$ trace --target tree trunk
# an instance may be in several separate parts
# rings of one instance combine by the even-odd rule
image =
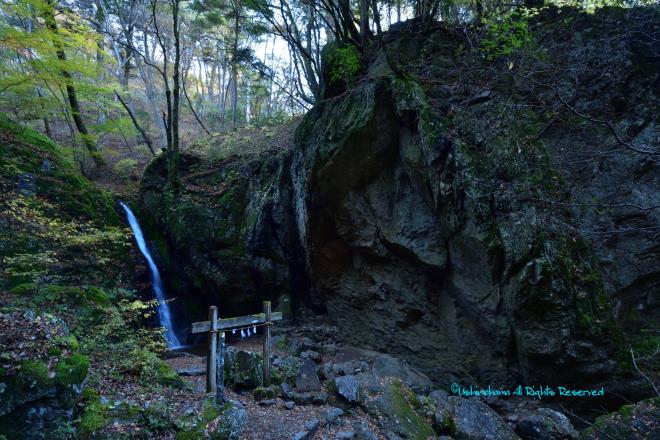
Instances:
[[[238,81],[238,49],[239,27],[239,18],[240,10],[237,6],[235,10],[234,38],[232,47],[233,51],[231,78],[232,82],[232,130],[236,130],[237,126],[237,111],[238,97],[237,93],[238,89],[237,85]]]
[[[162,148],[162,142],[167,138],[165,124],[164,124],[156,97],[156,93],[154,89],[153,75],[152,74],[151,67],[140,61],[140,57],[136,57],[138,70],[145,85],[146,96],[147,98],[155,125],[159,128],[161,134],[160,141],[160,145]],[[147,33],[145,32],[143,36],[143,40],[146,62],[151,62]]]
[[[366,47],[367,40],[369,32],[369,5],[368,7],[369,1],[367,0],[360,0],[360,34],[361,40],[363,47]]]
[[[382,32],[380,14],[378,8],[378,4],[377,0],[371,0],[371,8],[373,12],[375,25],[376,25],[376,30],[377,34],[381,34]]]
[[[67,98],[69,103],[70,109],[76,128],[80,134],[84,144],[93,159],[96,166],[99,167],[103,165],[103,161],[93,140],[82,118],[80,105],[78,99],[72,76],[66,69],[62,69],[61,74],[65,82]],[[59,31],[54,14],[55,5],[50,1],[47,8],[44,13],[44,20],[48,30],[56,36],[53,40],[57,56],[65,66],[67,59],[63,45],[59,40]]]
[[[168,174],[170,182],[173,188],[178,188],[180,183],[178,176],[179,148],[179,133],[180,87],[181,53],[180,40],[179,17],[179,4],[180,0],[173,0],[173,22],[174,44],[173,88],[173,96],[171,122],[172,141],[168,157]]]
[[[117,91],[115,91],[115,94],[122,105],[125,109],[129,115],[132,121],[135,128],[140,132],[150,151],[155,158],[155,154],[156,156],[153,146],[152,142],[150,138],[144,129],[140,125],[131,109],[121,97]]]

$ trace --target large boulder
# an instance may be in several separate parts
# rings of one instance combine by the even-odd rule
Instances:
[[[434,437],[435,433],[430,422],[418,411],[421,406],[414,393],[398,379],[389,378],[381,381],[378,393],[372,389],[362,388],[360,398],[360,404],[366,412],[376,420],[379,426],[389,437],[398,436],[408,439],[423,440]]]
[[[248,418],[247,411],[236,404],[232,404],[223,410],[214,429],[211,434],[211,438],[215,440],[237,440],[241,438],[241,435],[246,426]]]
[[[253,389],[262,385],[263,378],[262,373],[261,358],[258,354],[238,349],[230,346],[226,348],[224,361],[225,375],[225,380],[230,386],[236,390]]]
[[[401,379],[402,382],[417,393],[423,394],[427,394],[431,388],[432,382],[428,377],[412,368],[408,363],[401,359],[386,355],[377,357],[372,366],[372,373],[378,377],[395,377]]]
[[[626,405],[622,407],[616,412],[598,417],[592,426],[584,430],[580,435],[580,440],[603,440],[615,438],[618,440],[639,440],[656,438],[660,430],[660,398],[653,398],[633,404]]]
[[[568,418],[559,412],[548,408],[540,408],[535,411],[521,411],[508,417],[508,420],[514,424],[516,433],[524,440],[575,440],[579,435]]]
[[[53,429],[62,423],[72,418],[76,405],[87,379],[89,367],[89,359],[78,352],[78,342],[74,336],[69,334],[65,323],[55,316],[46,314],[40,315],[30,310],[7,313],[0,313],[0,325],[3,329],[0,339],[3,352],[0,361],[0,433],[10,438],[34,438]]]
[[[305,359],[300,366],[295,382],[296,390],[300,392],[320,391],[322,387],[317,372],[317,367],[314,361],[310,359]]]
[[[447,400],[448,406],[439,407],[435,415],[435,425],[437,430],[442,433],[449,434],[453,437],[460,440],[520,440],[519,436],[515,433],[499,415],[484,403],[474,398],[465,399],[461,397],[453,396]]]
[[[351,403],[357,402],[358,400],[359,383],[356,377],[352,375],[347,375],[345,376],[341,376],[334,379],[335,386],[338,394]]]
[[[428,34],[409,32],[403,27],[388,35],[374,51],[365,79],[339,97],[318,102],[299,124],[291,169],[297,225],[311,284],[310,303],[336,321],[343,339],[352,344],[405,358],[442,386],[463,382],[510,386],[520,382],[587,387],[605,384],[614,392],[631,396],[647,394],[650,389],[633,376],[623,361],[622,328],[629,315],[647,326],[658,320],[660,257],[650,232],[660,226],[660,210],[643,209],[660,204],[660,171],[658,163],[621,145],[606,126],[587,131],[580,120],[558,117],[547,131],[547,113],[510,108],[509,94],[520,92],[526,102],[552,102],[564,109],[555,88],[501,79],[511,72],[475,77],[437,74],[448,66],[477,62],[455,49],[469,44],[458,34],[441,27]],[[643,28],[658,19],[648,10],[639,12],[646,26],[615,10],[598,10],[597,18],[571,10],[561,11],[581,25],[562,46],[544,47],[546,37],[562,31],[555,8],[534,18],[542,23],[535,38],[558,65],[581,55],[586,45],[592,61],[614,63],[617,74],[602,82],[598,97],[575,86],[560,68],[553,74],[563,94],[578,100],[583,112],[591,115],[622,91],[616,88],[630,67],[635,73],[632,87],[647,96],[635,110],[611,115],[617,134],[630,129],[640,150],[657,152],[657,126],[653,114],[653,70],[628,47],[612,46],[613,36],[629,32],[620,23]],[[617,151],[597,160],[600,145],[617,144]],[[575,74],[590,83],[591,71],[583,70]],[[569,150],[576,160],[565,160]]]

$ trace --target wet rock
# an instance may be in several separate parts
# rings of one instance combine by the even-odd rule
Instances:
[[[356,433],[352,431],[340,431],[335,435],[334,439],[337,440],[352,440],[356,438]]]
[[[523,440],[573,440],[578,438],[578,434],[572,425],[568,417],[554,410],[547,408],[541,408],[535,411],[522,411],[509,416],[508,419],[514,426],[516,432]]]
[[[356,377],[351,375],[346,376],[342,376],[335,378],[335,384],[337,391],[337,393],[343,397],[349,402],[353,403],[358,401],[358,397],[359,383]]]
[[[295,402],[289,401],[288,401],[284,403],[284,408],[288,410],[293,410],[295,407]]]
[[[301,392],[314,391],[318,391],[322,387],[318,376],[316,364],[310,359],[305,359],[301,365],[296,378],[296,389]]]

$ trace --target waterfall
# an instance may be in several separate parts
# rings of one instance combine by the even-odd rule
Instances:
[[[181,346],[172,324],[172,318],[170,308],[167,302],[161,277],[157,267],[148,249],[140,226],[135,216],[128,206],[124,202],[119,202],[126,212],[128,221],[135,237],[138,246],[141,252],[147,261],[150,268],[151,274],[152,287],[158,303],[158,312],[160,323],[166,330],[166,335],[167,343],[169,348],[177,348]]]

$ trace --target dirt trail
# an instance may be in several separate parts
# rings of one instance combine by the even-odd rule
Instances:
[[[338,433],[354,431],[355,423],[366,423],[371,431],[377,434],[377,440],[385,440],[384,436],[380,435],[377,427],[362,410],[358,408],[344,409],[344,414],[339,417],[332,423],[324,423],[327,413],[338,408],[330,404],[313,404],[303,405],[293,404],[278,397],[259,402],[254,400],[251,390],[239,394],[227,388],[226,397],[230,400],[239,402],[247,412],[248,418],[246,428],[241,436],[241,440],[291,440],[299,433],[308,431],[309,425],[319,421],[319,428],[313,435],[304,439],[323,440],[332,440],[338,438]],[[185,369],[195,372],[194,375],[183,377],[193,385],[194,393],[194,398],[202,400],[205,396],[205,374],[206,358],[202,356],[184,356],[165,360],[176,370]],[[261,343],[257,337],[244,341],[236,341],[232,345],[243,350],[257,352],[261,351]]]

